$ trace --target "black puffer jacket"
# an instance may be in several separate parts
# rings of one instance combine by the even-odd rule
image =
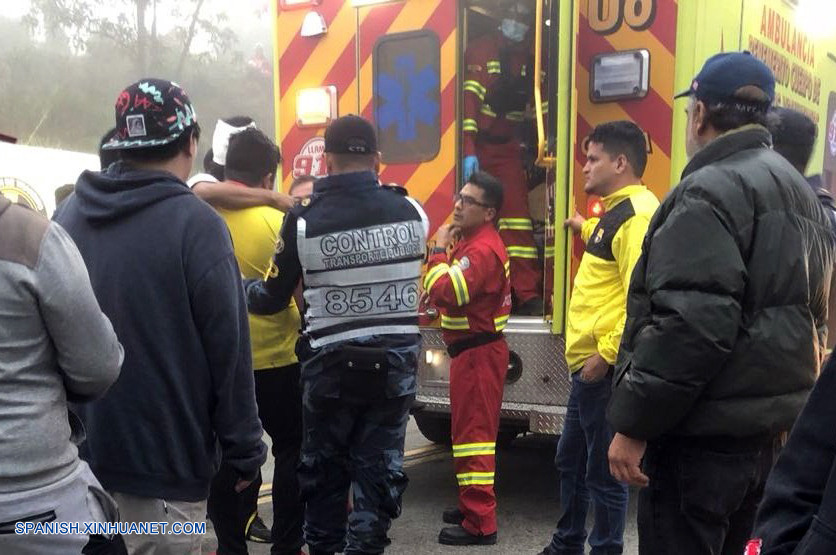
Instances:
[[[652,220],[631,283],[627,307],[628,315],[619,355],[608,417],[615,431],[637,439],[654,439],[665,434],[691,436],[754,436],[790,429],[816,379],[825,342],[828,292],[834,260],[834,240],[827,217],[810,187],[788,162],[770,149],[771,137],[761,126],[748,126],[719,137],[694,156],[685,169],[681,183],[670,193]]]

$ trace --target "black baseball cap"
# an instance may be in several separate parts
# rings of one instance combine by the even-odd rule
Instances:
[[[165,145],[174,141],[188,128],[197,123],[197,116],[189,98],[181,87],[172,81],[148,78],[140,80],[124,89],[118,96],[115,106],[116,130],[115,136],[101,147],[104,150],[146,148]]]
[[[376,132],[370,121],[356,115],[347,115],[338,118],[329,125],[325,132],[325,152],[339,154],[372,154],[378,152]]]
[[[698,99],[712,104],[732,100],[740,102],[734,95],[741,87],[751,86],[757,87],[768,96],[768,102],[762,103],[764,109],[768,108],[775,99],[775,79],[771,70],[764,63],[747,51],[741,52],[726,52],[714,55],[706,61],[699,73],[692,81],[690,88],[676,95],[675,98],[693,96]]]

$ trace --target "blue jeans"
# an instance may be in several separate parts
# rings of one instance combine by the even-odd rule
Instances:
[[[306,502],[304,532],[306,542],[312,549],[330,553],[343,552],[347,555],[383,553],[390,541],[387,534],[393,520],[401,514],[401,498],[407,486],[408,479],[402,468],[406,427],[414,395],[366,402],[315,397],[309,394],[310,388],[304,383],[303,414],[305,432],[298,474],[302,500]],[[353,493],[353,508],[349,515],[347,507],[350,486]]]
[[[592,383],[582,382],[579,371],[572,373],[572,384],[563,433],[557,445],[555,464],[560,474],[562,514],[547,552],[557,555],[583,555],[587,534],[585,525],[591,497],[594,513],[594,522],[589,538],[592,555],[619,554],[623,553],[623,538],[628,500],[628,487],[614,479],[610,474],[608,460],[608,448],[614,435],[604,415],[611,394],[612,380],[612,368],[609,373],[602,380]]]

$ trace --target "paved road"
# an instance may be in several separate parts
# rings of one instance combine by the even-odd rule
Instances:
[[[510,553],[535,555],[547,544],[551,536],[558,515],[558,494],[557,477],[552,462],[554,450],[554,440],[537,437],[519,438],[510,449],[499,451],[497,457],[497,481],[496,488],[498,501],[499,539],[497,546],[466,549],[468,553],[505,555]],[[442,526],[441,513],[444,507],[454,506],[456,502],[456,487],[450,451],[426,442],[411,420],[407,435],[407,470],[410,480],[409,486],[404,496],[402,516],[394,522],[390,534],[393,544],[385,553],[406,555],[461,553],[463,548],[442,546],[437,543],[438,532]],[[637,553],[637,535],[635,521],[635,494],[631,491],[631,503],[625,540],[625,554]],[[272,515],[268,497],[263,497],[258,510],[269,526]],[[249,553],[256,555],[269,554],[268,545],[249,543]],[[209,532],[204,545],[204,552],[212,552],[215,543]],[[271,476],[272,466],[263,470],[264,476]]]

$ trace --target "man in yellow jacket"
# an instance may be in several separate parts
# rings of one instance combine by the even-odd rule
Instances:
[[[587,533],[585,525],[591,496],[595,522],[588,537],[592,555],[619,554],[623,552],[623,535],[628,499],[627,487],[614,479],[610,474],[607,453],[613,434],[605,418],[605,412],[611,391],[613,370],[626,318],[626,300],[631,274],[641,252],[642,242],[652,216],[659,204],[655,196],[639,182],[647,162],[645,135],[633,122],[617,121],[598,125],[588,138],[587,161],[583,169],[586,180],[585,193],[602,197],[605,213],[599,218],[584,219],[578,213],[563,224],[581,235],[586,247],[576,278],[570,302],[566,338],[566,360],[572,375],[572,384],[563,433],[558,444],[555,463],[560,473],[562,514],[550,544],[541,555],[583,555]]]
[[[294,351],[300,325],[300,313],[292,299],[287,308],[272,315],[249,315],[253,367],[255,371],[255,392],[259,415],[266,433],[270,436],[275,461],[272,484],[273,521],[271,539],[273,553],[299,554],[303,543],[302,530],[304,507],[299,498],[296,472],[302,440],[302,399],[300,385],[300,367]],[[261,478],[242,491],[238,491],[226,466],[222,464],[212,484],[208,504],[208,512],[216,532],[219,555],[242,555],[248,553],[245,537],[254,538],[253,524],[257,521],[257,500]],[[257,206],[236,210],[218,209],[229,229],[240,270],[244,278],[263,278],[276,268],[271,265],[284,215],[273,207]],[[231,136],[226,157],[225,185],[272,190],[280,161],[280,150],[264,133],[254,128],[247,128]]]

